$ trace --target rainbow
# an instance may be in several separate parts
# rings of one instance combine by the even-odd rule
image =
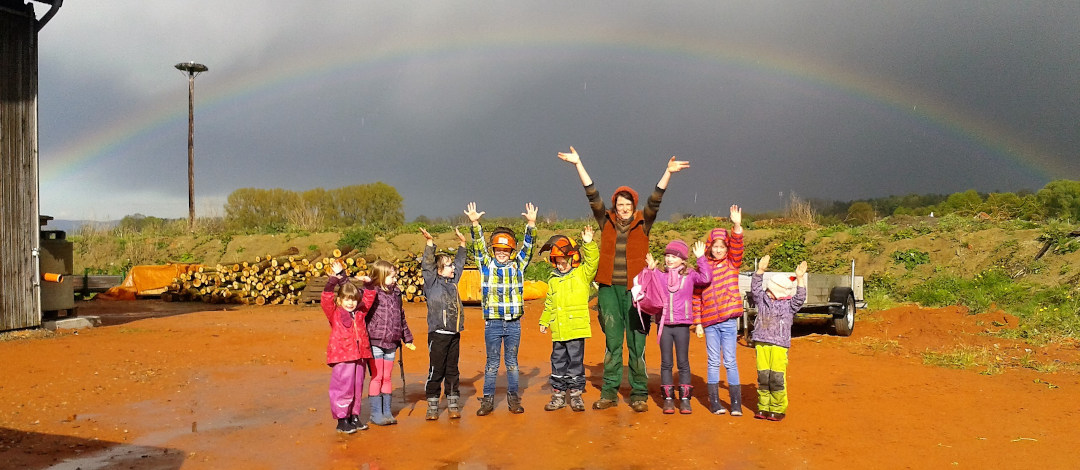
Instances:
[[[790,79],[810,87],[818,87],[875,104],[971,142],[1009,160],[1018,168],[1046,181],[1053,175],[1068,174],[1061,164],[1050,158],[1053,154],[1004,127],[952,106],[943,100],[887,82],[774,51],[727,43],[703,43],[693,38],[628,36],[603,32],[569,41],[547,39],[550,31],[513,32],[456,40],[421,38],[382,49],[368,50],[359,47],[335,49],[288,61],[286,66],[270,68],[244,76],[225,78],[224,85],[208,90],[196,86],[196,110],[201,115],[220,107],[239,107],[301,89],[323,80],[348,78],[381,67],[414,60],[446,61],[464,54],[485,54],[515,56],[539,52],[556,54],[566,50],[606,50],[651,59],[658,58],[711,62],[739,67],[755,73]],[[96,132],[68,144],[42,161],[41,178],[44,184],[72,177],[92,165],[107,161],[122,148],[145,139],[178,138],[172,135],[186,118],[186,107],[180,103],[166,102],[123,119],[113,122]]]

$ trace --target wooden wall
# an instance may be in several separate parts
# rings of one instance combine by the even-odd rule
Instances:
[[[38,208],[37,49],[37,37],[33,8],[28,4],[24,7],[5,1],[0,9],[0,331],[37,326],[41,323],[38,294],[35,286],[36,262],[32,252],[38,245]]]

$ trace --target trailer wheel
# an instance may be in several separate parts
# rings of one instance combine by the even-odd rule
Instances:
[[[837,287],[832,290],[830,294],[830,302],[841,303],[843,307],[842,315],[834,317],[833,322],[834,329],[839,336],[850,336],[854,328],[855,315],[856,311],[854,296],[850,288],[845,288]]]

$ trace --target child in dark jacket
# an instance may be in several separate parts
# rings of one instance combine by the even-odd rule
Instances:
[[[464,325],[463,310],[457,285],[466,259],[466,238],[459,230],[455,230],[460,243],[454,258],[445,253],[437,253],[433,238],[425,229],[421,228],[422,233],[427,240],[421,263],[424,281],[424,290],[428,311],[427,317],[428,331],[429,371],[426,387],[427,408],[426,420],[437,420],[439,415],[440,387],[444,381],[448,407],[448,414],[451,419],[461,418],[459,399],[459,371],[458,367],[460,338]]]
[[[751,294],[757,309],[753,333],[756,355],[759,400],[755,418],[779,421],[785,417],[788,404],[786,381],[786,373],[791,336],[791,328],[794,315],[804,304],[806,297],[806,274],[807,264],[804,260],[797,267],[794,276],[784,273],[773,274],[763,288],[763,276],[769,265],[770,258],[767,254],[760,261],[751,281]]]
[[[343,264],[336,260],[332,265],[334,275],[329,278],[320,299],[320,303],[331,329],[327,350],[327,364],[332,368],[329,389],[330,406],[332,415],[337,421],[337,432],[348,434],[367,429],[367,425],[361,422],[359,416],[362,406],[363,386],[367,362],[372,356],[368,335],[363,316],[373,303],[375,292],[359,289],[345,277]]]
[[[656,269],[657,264],[650,253],[646,255],[647,268],[642,270],[640,276],[653,276],[657,285],[667,286],[666,301],[661,315],[655,319],[658,324],[658,339],[661,351],[661,381],[663,400],[662,410],[664,414],[673,414],[675,410],[673,388],[673,347],[677,357],[679,372],[680,414],[691,414],[690,399],[693,388],[691,384],[691,373],[688,356],[690,325],[695,326],[695,332],[700,338],[703,334],[699,315],[695,313],[692,307],[692,298],[695,287],[708,287],[710,280],[705,255],[705,244],[699,241],[694,244],[693,253],[697,260],[697,270],[690,271],[686,265],[687,253],[687,244],[680,240],[675,240],[666,245],[664,258],[665,270]]]
[[[371,277],[367,287],[376,292],[375,301],[366,317],[367,327],[371,345],[373,377],[369,386],[369,396],[372,407],[371,418],[373,423],[379,425],[397,424],[397,420],[392,416],[391,403],[392,384],[391,377],[393,362],[398,348],[403,341],[405,347],[414,350],[413,336],[407,324],[402,305],[401,292],[397,285],[397,269],[390,263],[384,260],[379,260],[372,264]]]

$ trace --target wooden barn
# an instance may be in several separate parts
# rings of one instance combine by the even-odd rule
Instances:
[[[36,18],[33,4],[17,0],[0,0],[0,331],[39,326],[41,322],[40,284],[38,269],[39,232],[37,100],[38,96],[38,32],[60,7],[62,0],[39,1],[51,7],[41,19]]]

